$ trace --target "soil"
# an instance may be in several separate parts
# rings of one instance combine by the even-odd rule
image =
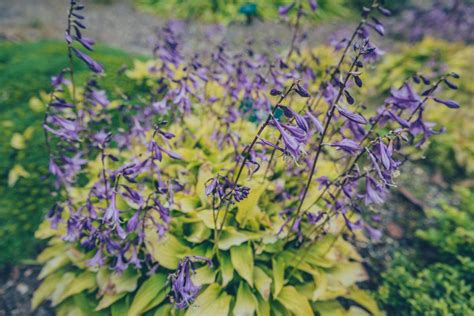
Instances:
[[[34,311],[31,311],[30,302],[34,291],[39,285],[40,281],[37,280],[37,276],[40,270],[40,266],[24,265],[15,267],[7,268],[0,272],[0,316],[17,316],[24,315],[45,316],[54,315],[53,309],[47,304],[43,304]]]

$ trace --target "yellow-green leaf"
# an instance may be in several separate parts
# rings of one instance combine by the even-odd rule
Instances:
[[[253,275],[254,263],[252,249],[250,243],[246,243],[241,245],[230,248],[231,261],[235,269],[241,277],[249,283],[253,288]]]
[[[223,293],[221,287],[217,284],[214,283],[209,286],[200,294],[198,296],[196,300],[188,309],[185,315],[188,316],[217,315],[228,315],[229,310],[230,306],[231,297],[225,293]]]
[[[127,293],[123,292],[122,293],[114,294],[106,294],[102,297],[97,306],[94,311],[98,311],[104,309],[108,307],[119,300],[124,297]]]
[[[233,315],[238,316],[253,316],[257,308],[258,303],[255,297],[252,293],[249,287],[245,282],[241,281],[237,293],[236,302],[233,311]]]
[[[278,301],[288,310],[294,314],[300,316],[312,316],[314,315],[311,307],[308,301],[304,296],[297,292],[295,288],[291,286],[284,286],[281,290],[277,298]]]
[[[270,305],[269,301],[264,300],[260,298],[258,298],[257,316],[270,316]]]
[[[74,273],[70,272],[66,272],[68,273],[64,273],[59,281],[56,285],[51,297],[52,306],[55,306],[59,304],[62,300],[63,293],[65,293],[72,285],[71,283],[74,281],[75,277]]]
[[[179,260],[185,256],[186,254],[190,252],[189,248],[184,245],[177,239],[172,235],[168,234],[161,238],[159,238],[155,229],[147,229],[145,235],[146,248],[150,252],[154,259],[158,262],[164,267],[173,270],[177,268]]]
[[[19,133],[15,133],[12,135],[11,142],[11,147],[18,150],[22,150],[25,149],[26,145],[25,143],[25,139],[23,135]]]
[[[248,219],[250,219],[257,215],[259,211],[258,206],[258,202],[260,198],[266,187],[260,183],[256,183],[253,181],[249,186],[251,189],[248,197],[239,203],[238,202],[236,218],[237,222],[244,226],[246,225]]]
[[[96,281],[95,274],[91,272],[87,271],[74,278],[67,287],[61,294],[56,297],[53,296],[53,306],[63,301],[67,298],[82,292],[86,290],[90,290],[96,287]]]
[[[233,278],[234,271],[230,257],[228,253],[224,252],[219,252],[220,270],[221,270],[222,278],[222,286],[225,287]]]
[[[68,255],[66,253],[62,253],[48,261],[43,267],[38,277],[38,279],[42,279],[44,278],[53,272],[57,271],[60,268],[66,265],[69,261]]]
[[[41,284],[36,290],[33,295],[31,302],[31,309],[32,311],[36,309],[39,305],[40,304],[52,294],[56,287],[56,286],[60,281],[62,277],[62,273],[54,273],[56,274],[52,274],[45,278]]]
[[[381,313],[376,302],[372,296],[370,294],[363,290],[359,289],[356,287],[352,287],[349,291],[349,293],[344,297],[354,301],[362,306],[369,311],[372,315],[376,316],[381,315]]]
[[[128,311],[128,316],[140,315],[150,303],[159,293],[165,286],[167,279],[166,275],[160,273],[156,273],[147,279],[140,287],[136,294]]]
[[[260,294],[264,300],[268,300],[270,296],[270,295],[272,280],[261,268],[257,267],[255,267],[254,272],[254,280],[255,286],[257,290]]]
[[[273,259],[272,259],[273,281],[274,286],[273,295],[274,297],[278,297],[279,294],[284,284],[284,279],[285,263],[283,259],[284,258],[278,257]]]

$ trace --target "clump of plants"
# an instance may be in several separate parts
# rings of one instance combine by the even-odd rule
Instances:
[[[387,271],[383,274],[381,286],[378,291],[378,297],[388,312],[412,315],[430,315],[443,314],[466,315],[474,312],[474,297],[472,293],[474,258],[473,248],[474,240],[474,228],[472,224],[473,212],[472,206],[474,196],[471,189],[458,186],[451,202],[444,201],[438,209],[432,209],[427,212],[427,218],[416,232],[417,238],[414,242],[416,246],[415,252],[403,251],[397,252]]]
[[[308,60],[300,53],[297,38],[303,7],[299,6],[289,50],[284,56],[256,53],[250,46],[236,54],[220,44],[205,55],[182,55],[179,37],[169,25],[163,29],[154,50],[154,59],[137,65],[126,74],[144,87],[138,96],[121,95],[113,99],[100,85],[105,68],[87,54],[95,42],[84,36],[83,5],[71,0],[66,37],[69,60],[80,59],[93,73],[85,86],[77,86],[72,65],[53,78],[53,85],[43,123],[49,156],[49,169],[61,198],[51,209],[36,237],[49,240],[49,246],[37,259],[45,265],[39,277],[44,280],[33,300],[33,307],[48,298],[60,314],[83,314],[228,315],[312,315],[329,312],[379,314],[378,307],[369,294],[358,287],[358,282],[368,279],[360,257],[350,241],[354,239],[377,240],[380,236],[377,209],[394,185],[407,154],[441,131],[423,118],[432,107],[459,108],[457,102],[436,97],[440,85],[450,86],[460,75],[448,72],[430,80],[416,74],[417,90],[409,80],[391,90],[384,103],[372,112],[353,96],[365,83],[364,69],[380,57],[370,34],[385,35],[385,30],[380,18],[391,13],[376,1],[364,9],[360,21],[350,38],[342,39],[336,63],[322,71],[313,67],[319,57]],[[315,2],[310,0],[310,10],[316,10]]]

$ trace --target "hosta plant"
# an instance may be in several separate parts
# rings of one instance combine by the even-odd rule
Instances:
[[[65,36],[70,66],[54,77],[43,123],[49,157],[49,169],[61,198],[51,209],[37,236],[50,239],[50,246],[38,258],[45,265],[39,277],[45,280],[34,296],[34,306],[47,297],[61,314],[83,313],[180,315],[306,315],[333,313],[380,313],[369,295],[357,287],[357,282],[367,279],[360,257],[348,241],[355,239],[377,240],[380,236],[377,209],[384,201],[409,153],[441,131],[423,118],[431,106],[459,107],[458,102],[435,97],[438,88],[458,79],[459,74],[446,72],[415,89],[410,81],[393,88],[377,110],[368,110],[359,99],[365,79],[364,69],[380,59],[380,52],[370,38],[371,32],[383,36],[385,30],[380,18],[391,13],[376,1],[362,10],[362,16],[351,37],[337,42],[335,63],[321,71],[318,56],[306,56],[299,47],[299,26],[306,6],[299,2],[293,27],[293,38],[284,56],[254,51],[251,45],[238,52],[230,51],[223,42],[203,55],[183,55],[179,36],[170,25],[164,26],[153,52],[155,58],[125,72],[138,83],[136,93],[120,93],[112,100],[100,84],[104,67],[88,55],[95,42],[84,36],[83,5],[71,0]],[[73,60],[84,61],[93,75],[84,85],[79,85],[74,75]],[[316,1],[308,1],[310,11],[318,9]],[[279,14],[291,14],[292,8],[284,8]]]

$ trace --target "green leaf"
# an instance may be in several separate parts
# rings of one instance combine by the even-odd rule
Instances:
[[[196,268],[195,274],[193,274],[191,278],[192,278],[193,283],[197,285],[198,286],[213,283],[215,280],[216,272],[218,272],[211,267],[210,268],[207,264],[203,266],[197,269]]]
[[[67,298],[82,292],[82,291],[94,289],[97,286],[96,281],[95,274],[91,272],[86,271],[76,277],[70,282],[71,286],[68,285],[66,290],[56,297],[54,297],[52,304],[54,306],[58,304]]]
[[[352,287],[347,295],[343,296],[346,298],[350,299],[354,301],[365,308],[367,310],[374,316],[381,315],[381,313],[376,302],[372,296],[370,294],[363,290],[359,289],[356,287]]]
[[[270,296],[272,280],[261,268],[257,267],[255,267],[254,272],[254,278],[255,286],[258,291],[264,300],[268,300]]]
[[[219,255],[220,268],[222,276],[222,286],[225,287],[233,278],[234,271],[230,257],[228,253],[226,252],[219,252],[218,257]]]
[[[245,226],[248,220],[253,218],[259,214],[260,210],[258,207],[258,202],[262,194],[265,190],[267,186],[260,184],[262,183],[252,183],[248,185],[251,189],[248,197],[239,203],[238,202],[236,218],[237,222],[243,226]]]
[[[123,299],[118,302],[112,305],[111,308],[111,316],[127,316],[128,306],[129,308],[128,303],[126,299]]]
[[[62,300],[63,293],[67,291],[67,289],[73,286],[71,284],[75,278],[75,277],[74,273],[70,272],[66,272],[68,273],[64,273],[59,281],[56,285],[51,297],[52,306],[57,306]]]
[[[96,308],[95,307],[95,311],[98,311],[106,308],[113,304],[125,296],[128,293],[122,292],[124,293],[112,294],[107,294],[103,295]]]
[[[38,277],[40,280],[44,278],[50,274],[56,271],[67,264],[69,261],[68,255],[65,253],[63,253],[53,258],[46,263],[40,273]]]
[[[140,315],[145,309],[166,285],[167,279],[166,275],[160,273],[156,273],[150,277],[141,285],[139,289],[135,295],[131,305],[128,311],[128,316],[136,315]]]
[[[285,263],[283,258],[281,257],[277,257],[276,259],[272,259],[273,281],[274,286],[273,295],[274,297],[278,297],[279,294],[284,284],[284,279]]]
[[[294,314],[300,316],[312,316],[314,315],[311,307],[307,299],[302,295],[298,293],[296,289],[292,286],[284,286],[278,295],[277,299],[285,308]]]
[[[173,310],[173,306],[169,304],[165,304],[161,306],[155,311],[154,316],[166,316],[170,315],[172,310]]]
[[[198,223],[193,223],[189,224],[189,227],[191,232],[186,238],[187,241],[195,243],[200,243],[208,239],[211,234],[211,229],[207,228],[205,224],[201,222],[196,222]]]
[[[235,269],[241,277],[249,283],[253,288],[253,274],[254,262],[253,258],[252,249],[250,243],[246,243],[239,246],[232,247],[230,250],[231,257],[231,261]]]
[[[257,316],[270,316],[270,305],[269,301],[264,300],[260,298],[258,298]]]
[[[251,232],[237,230],[235,227],[227,227],[223,229],[222,234],[218,243],[219,249],[223,250],[227,250],[234,246],[240,245],[247,241],[252,240],[258,239],[262,236],[260,234]]]
[[[241,281],[237,293],[236,302],[233,311],[233,315],[238,316],[253,316],[257,308],[258,303],[256,298],[252,293],[249,287],[245,282]]]
[[[198,296],[196,300],[188,309],[185,316],[192,316],[215,315],[228,315],[229,310],[230,306],[231,297],[225,293],[223,293],[221,287],[217,284],[214,283],[209,286]]]
[[[62,277],[62,273],[54,273],[56,274],[52,274],[45,278],[41,284],[36,290],[33,295],[31,302],[31,309],[32,311],[36,309],[39,305],[40,304],[52,294],[56,287],[56,286],[60,281]]]
[[[181,243],[177,238],[170,234],[168,234],[161,238],[159,238],[155,229],[147,229],[145,235],[145,241],[147,249],[156,261],[160,263],[160,265],[170,270],[174,270],[178,267],[178,263],[180,259],[190,252],[190,249]]]

